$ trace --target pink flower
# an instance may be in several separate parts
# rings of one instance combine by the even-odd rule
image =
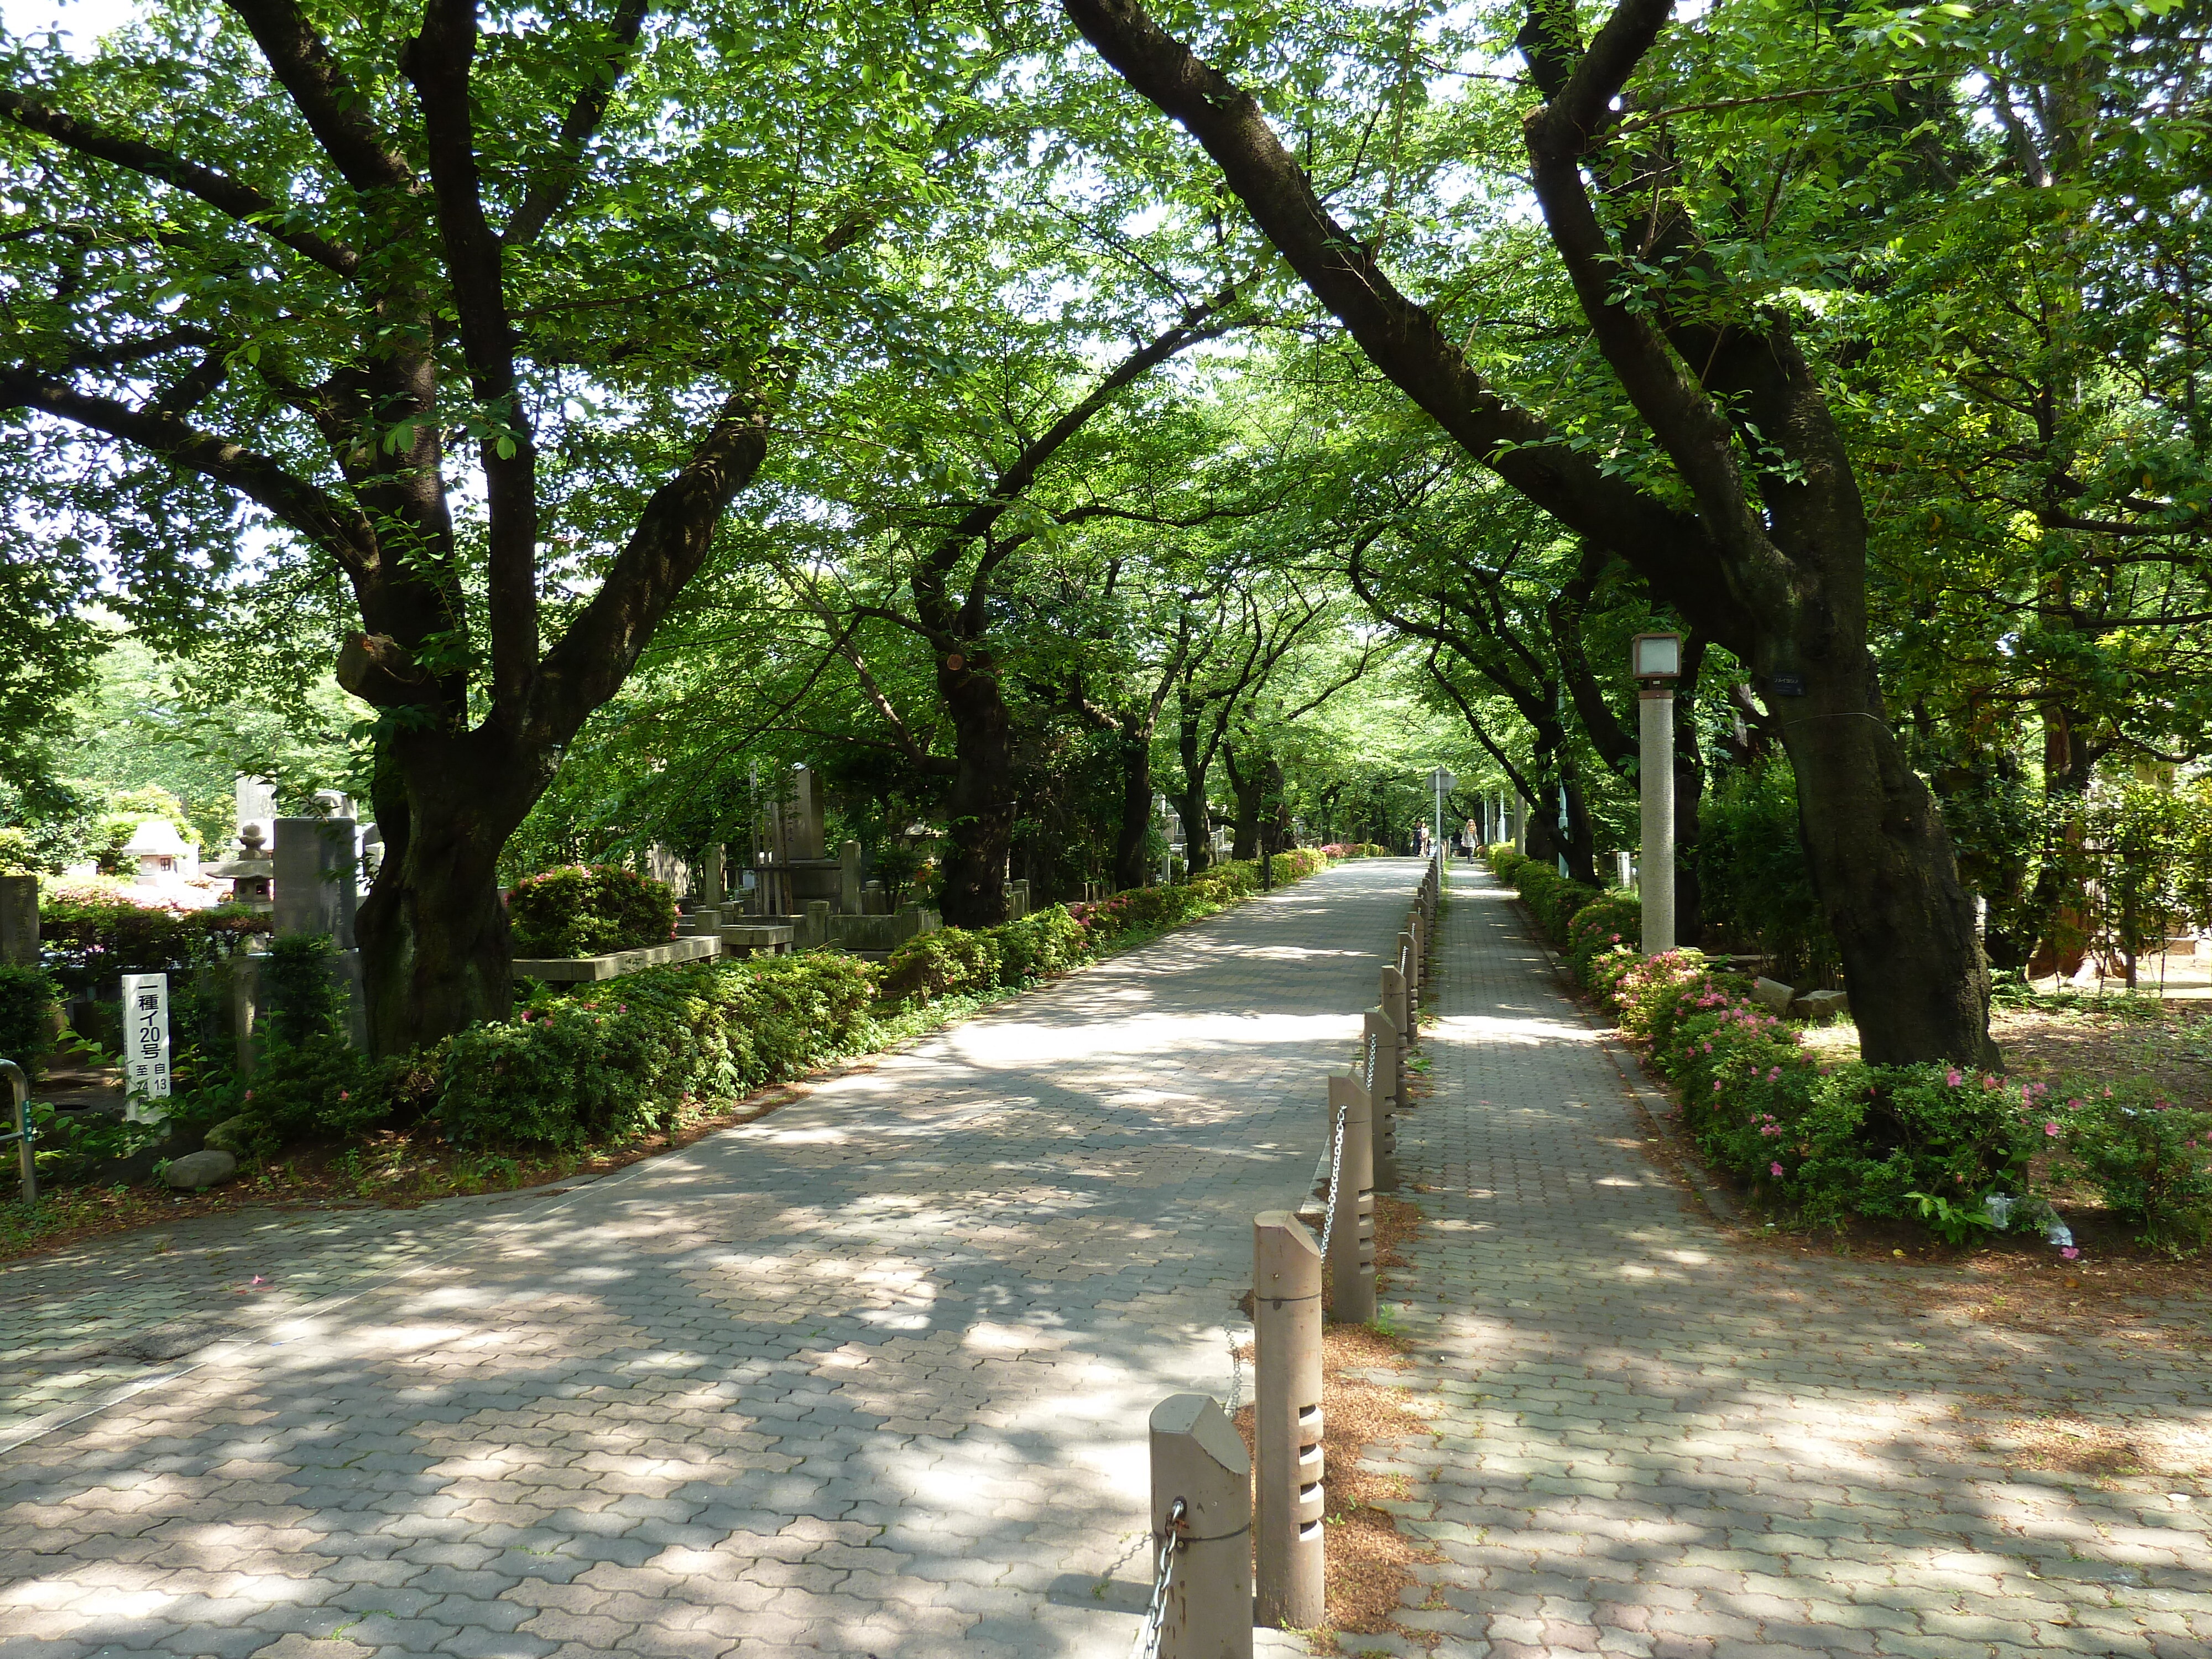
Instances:
[[[1781,1075],[1781,1069],[1780,1066],[1776,1066],[1768,1072],[1767,1080],[1771,1082],[1778,1079]]]
[[[2001,1085],[1998,1079],[1992,1075],[1985,1074],[1983,1079],[1982,1087],[1986,1091],[1998,1089]]]
[[[2061,1253],[2063,1259],[2070,1261],[2078,1259],[2081,1253],[2078,1248],[2070,1246],[2062,1248]]]
[[[1954,1068],[1947,1073],[1946,1082],[1948,1086],[1956,1087],[1960,1086],[1963,1079],[1960,1073]]]
[[[338,1098],[342,1101],[349,1100],[349,1091],[342,1088],[338,1093]]]
[[[1723,1085],[1721,1081],[1717,1079],[1713,1081],[1712,1088],[1714,1092],[1721,1092]]]
[[[2060,1126],[2057,1121],[2047,1121],[2044,1127],[2044,1131],[2047,1137],[2057,1137],[2060,1133]]]
[[[1770,1172],[1772,1176],[1780,1177],[1784,1176],[1784,1167],[1778,1162],[1772,1162],[1770,1165]]]

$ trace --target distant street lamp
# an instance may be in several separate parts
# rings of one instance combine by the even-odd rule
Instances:
[[[1640,890],[1643,949],[1648,956],[1672,949],[1675,942],[1674,829],[1674,682],[1680,673],[1680,636],[1674,634],[1642,634],[1631,642],[1631,671],[1639,683],[1639,789],[1641,812]]]

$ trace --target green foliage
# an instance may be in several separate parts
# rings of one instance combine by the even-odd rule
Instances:
[[[1787,765],[1774,763],[1730,775],[1714,790],[1702,809],[1696,860],[1706,921],[1733,929],[1774,961],[1778,976],[1800,985],[1837,963],[1838,953],[1814,890],[1801,839],[1796,782]]]
[[[239,1112],[254,1127],[254,1150],[265,1153],[289,1141],[346,1137],[368,1127],[382,1116],[383,1103],[369,1086],[369,1067],[347,1037],[345,998],[335,969],[336,947],[327,935],[295,934],[276,938],[258,967],[263,1012],[262,1038],[252,1080],[238,1096]]]
[[[1697,951],[1679,951],[1642,960],[1619,952],[1595,957],[1592,981],[1605,988],[1626,1033],[1648,1048],[1657,1067],[1681,1090],[1685,1121],[1706,1152],[1771,1204],[1805,1222],[1832,1222],[1850,1216],[1923,1223],[1944,1236],[1971,1236],[1980,1224],[1959,1218],[1980,1212],[1991,1194],[2026,1194],[2041,1120],[2034,1091],[2015,1094],[1995,1078],[1936,1066],[1875,1066],[1852,1063],[1823,1074],[1788,1025],[1748,1000],[1741,976],[1712,974]]]
[[[15,1059],[35,1080],[40,1060],[47,1046],[59,988],[52,974],[42,968],[15,964],[0,964],[0,1058]],[[0,1088],[0,1103],[4,1103],[5,1090]]]
[[[2139,1243],[2177,1250],[2201,1247],[2212,1234],[2212,1111],[2170,1102],[2148,1079],[2136,1079],[2087,1090],[2052,1105],[2045,1124],[2056,1129],[2067,1169],[2095,1184],[2115,1217],[2141,1228]]]
[[[56,873],[60,864],[28,830],[15,826],[0,827],[0,875],[35,875]]]
[[[1067,970],[1091,954],[1091,933],[1065,907],[1054,906],[994,928],[975,931],[948,927],[919,936],[902,944],[885,964],[882,992],[886,1003],[928,1002],[949,995],[1012,988]]]
[[[1578,982],[1589,986],[1594,961],[1620,948],[1633,952],[1640,948],[1641,902],[1638,896],[1608,891],[1576,911],[1569,921],[1565,940],[1571,969]]]
[[[1572,943],[1571,923],[1576,916],[1607,896],[1600,890],[1559,875],[1553,865],[1493,848],[1489,854],[1492,871],[1514,884],[1543,933],[1556,944],[1565,945]]]
[[[57,952],[60,981],[70,990],[85,994],[118,973],[178,970],[219,960],[236,951],[249,937],[267,931],[267,919],[246,907],[228,905],[199,911],[140,903],[113,888],[98,884],[64,886],[42,898],[40,910],[41,944]]]
[[[668,885],[617,866],[571,866],[524,879],[509,894],[507,902],[517,954],[526,957],[558,957],[589,956],[666,942],[673,935],[677,912],[673,892]]]
[[[813,951],[793,957],[754,958],[651,969],[593,985],[572,996],[537,998],[512,1021],[474,1026],[450,1039],[444,1052],[435,1115],[447,1136],[465,1145],[564,1147],[653,1133],[763,1085],[794,1077],[858,1046],[865,1038],[877,981],[870,965],[836,952]]]

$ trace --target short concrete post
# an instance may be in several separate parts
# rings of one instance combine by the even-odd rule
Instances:
[[[1323,1622],[1324,1588],[1322,1317],[1322,1256],[1312,1235],[1289,1212],[1261,1212],[1255,1219],[1255,1322],[1256,1333],[1256,1618],[1261,1626],[1310,1629]]]
[[[1390,1068],[1394,1101],[1402,1102],[1406,1097],[1407,1061],[1413,1037],[1411,1018],[1413,1006],[1403,975],[1395,968],[1387,966],[1381,971],[1381,1010],[1397,1036]]]
[[[1400,1185],[1395,1143],[1395,1117],[1399,1103],[1397,1070],[1399,1039],[1395,1026],[1380,1012],[1370,1011],[1364,1018],[1362,1073],[1369,1089],[1373,1127],[1372,1134],[1374,1185],[1378,1192],[1395,1192]]]
[[[1328,1224],[1329,1241],[1328,1257],[1334,1316],[1340,1322],[1367,1322],[1376,1313],[1374,1212],[1371,1110],[1369,1092],[1349,1073],[1333,1073],[1328,1081],[1331,1123],[1341,1110],[1345,1125],[1341,1155]]]
[[[1161,1659],[1248,1659],[1253,1651],[1251,1468],[1243,1442],[1217,1403],[1206,1395],[1179,1393],[1157,1405],[1150,1418],[1152,1562],[1171,1534],[1176,1540],[1158,1650]]]

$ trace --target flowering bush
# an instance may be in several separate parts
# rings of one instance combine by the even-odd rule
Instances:
[[[1874,1066],[1854,1063],[1822,1073],[1793,1029],[1750,1000],[1743,976],[1711,972],[1698,951],[1680,950],[1643,959],[1620,949],[1592,957],[1589,981],[1618,1011],[1622,1031],[1649,1048],[1658,1068],[1681,1089],[1685,1121],[1706,1152],[1776,1206],[1812,1223],[1854,1216],[1923,1222],[1963,1237],[1961,1218],[1982,1214],[1991,1194],[2025,1195],[2044,1117],[2037,1087],[2015,1091],[1994,1077],[1937,1066]]]
[[[1358,843],[1332,842],[1324,845],[1317,850],[1324,858],[1337,860],[1388,856],[1387,849],[1375,843]]]
[[[2046,1101],[2040,1127],[2044,1134],[2061,1146],[2063,1167],[2096,1184],[2114,1215],[2141,1228],[2138,1243],[2172,1249],[2200,1247],[2212,1233],[2212,1112],[2166,1101],[2149,1080],[2136,1079]]]
[[[1571,969],[1577,981],[1587,986],[1590,984],[1590,965],[1596,957],[1616,949],[1635,950],[1640,946],[1642,910],[1640,897],[1609,891],[1576,911],[1569,921],[1565,943],[1568,952]]]
[[[234,952],[250,935],[268,932],[270,921],[244,906],[227,905],[193,910],[166,902],[143,902],[115,883],[76,883],[60,885],[40,899],[40,944],[52,952],[64,988],[83,994],[122,972],[177,970],[211,962]]]

